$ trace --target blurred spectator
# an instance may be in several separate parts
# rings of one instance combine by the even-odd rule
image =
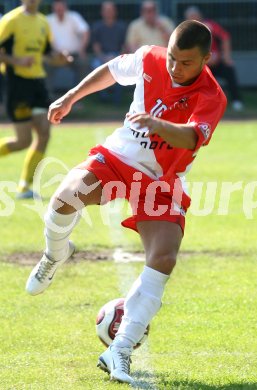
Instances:
[[[23,165],[17,192],[17,199],[31,198],[35,195],[30,187],[32,183],[36,167],[43,158],[46,150],[50,135],[50,125],[47,119],[47,112],[50,101],[45,83],[46,73],[43,66],[43,59],[57,66],[63,66],[68,62],[69,58],[61,54],[51,52],[50,35],[50,27],[44,15],[38,12],[40,0],[22,0],[22,6],[15,8],[0,19],[0,61],[6,65],[6,107],[7,113],[14,126],[15,137],[0,138],[0,158],[14,152],[29,148]]]
[[[47,18],[51,28],[53,37],[53,48],[58,52],[64,52],[70,54],[74,60],[69,66],[69,70],[61,69],[56,69],[50,68],[48,72],[49,73],[50,85],[53,89],[60,89],[59,84],[63,85],[63,89],[67,89],[67,83],[73,84],[68,86],[68,88],[78,83],[85,76],[87,65],[87,56],[86,51],[89,43],[90,35],[89,25],[79,13],[68,9],[67,2],[64,0],[53,0],[52,5],[53,13],[47,16]]]
[[[157,4],[153,1],[143,1],[141,8],[141,17],[131,22],[128,28],[126,43],[130,52],[133,52],[143,45],[148,45],[167,46],[170,36],[175,27],[173,21],[166,17],[158,14]]]
[[[219,77],[222,79],[224,79],[227,84],[228,91],[231,97],[232,103],[232,108],[236,111],[241,111],[244,107],[242,103],[237,80],[236,73],[232,58],[231,49],[231,41],[230,34],[226,30],[213,20],[205,19],[204,18],[199,8],[194,6],[193,6],[186,9],[185,14],[185,18],[189,20],[197,20],[202,22],[208,26],[212,33],[212,49],[211,47],[212,54],[211,58],[208,63],[208,65],[212,71],[215,77]]]
[[[126,32],[126,23],[117,19],[117,9],[114,3],[110,1],[106,1],[102,3],[101,10],[101,20],[95,22],[92,27],[92,41],[93,55],[92,66],[94,69],[124,52],[124,47]],[[122,87],[117,83],[107,90],[100,91],[99,95],[103,101],[107,101],[111,95],[115,104],[119,104],[120,102]]]

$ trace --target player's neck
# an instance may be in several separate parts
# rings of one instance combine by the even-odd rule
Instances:
[[[189,80],[184,83],[178,84],[181,86],[189,86],[193,84],[200,76],[202,72],[202,69],[201,72],[195,77]]]
[[[181,86],[190,86],[192,84],[198,79],[199,75],[198,76],[192,79],[191,79],[184,83],[178,84]]]

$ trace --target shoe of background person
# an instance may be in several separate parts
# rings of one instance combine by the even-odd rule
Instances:
[[[239,112],[243,110],[244,109],[244,105],[241,101],[237,100],[236,100],[232,102],[232,109],[237,112]]]
[[[69,250],[66,258],[59,261],[55,261],[48,258],[45,253],[42,258],[39,262],[33,269],[27,281],[26,286],[26,291],[31,295],[37,295],[43,292],[52,283],[56,270],[60,266],[65,262],[73,255],[75,251],[75,247],[73,243],[69,240]]]
[[[39,194],[29,189],[29,190],[22,192],[17,192],[16,197],[16,199],[20,200],[23,199],[33,199],[40,200],[41,198]]]
[[[110,374],[110,380],[125,383],[129,383],[131,384],[135,382],[130,375],[130,365],[131,361],[130,357],[132,353],[132,348],[122,347],[124,348],[119,348],[113,345],[111,345],[104,353],[100,355],[97,366],[102,370]]]

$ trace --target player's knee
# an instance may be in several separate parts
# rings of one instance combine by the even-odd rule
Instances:
[[[176,256],[172,253],[168,253],[160,256],[160,263],[164,269],[165,269],[171,273],[174,268],[176,264]]]
[[[56,211],[57,211],[62,214],[68,214],[73,213],[77,211],[74,206],[70,200],[69,191],[65,192],[56,192],[52,197],[50,203],[51,207]]]
[[[51,199],[51,204],[52,208],[59,212],[64,214],[68,214],[73,213],[80,210],[84,207],[84,204],[79,197],[77,191],[74,191],[70,188],[59,188],[55,193]]]
[[[160,254],[156,253],[150,256],[147,260],[147,265],[161,272],[166,274],[170,274],[174,268],[176,264],[177,255],[171,252],[170,253],[166,253]]]
[[[30,137],[25,137],[27,138],[17,139],[16,145],[15,145],[16,147],[16,151],[25,149],[29,147],[32,141],[32,138]]]

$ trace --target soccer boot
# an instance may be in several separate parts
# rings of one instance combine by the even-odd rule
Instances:
[[[41,200],[41,198],[39,194],[35,192],[31,191],[33,190],[28,189],[27,191],[21,192],[17,192],[16,195],[16,199],[19,200],[28,199]]]
[[[130,365],[131,361],[130,357],[132,353],[132,348],[123,347],[121,348],[111,345],[104,353],[100,355],[97,366],[104,371],[110,374],[110,380],[119,382],[124,383],[129,383],[131,384],[135,382],[129,374],[130,370]]]
[[[62,260],[58,261],[50,260],[45,253],[42,258],[38,264],[34,267],[27,281],[26,286],[26,291],[31,295],[36,295],[41,293],[51,284],[56,271],[58,267],[62,265],[65,262],[73,255],[75,251],[75,247],[73,243],[69,240],[69,250],[67,256]]]

